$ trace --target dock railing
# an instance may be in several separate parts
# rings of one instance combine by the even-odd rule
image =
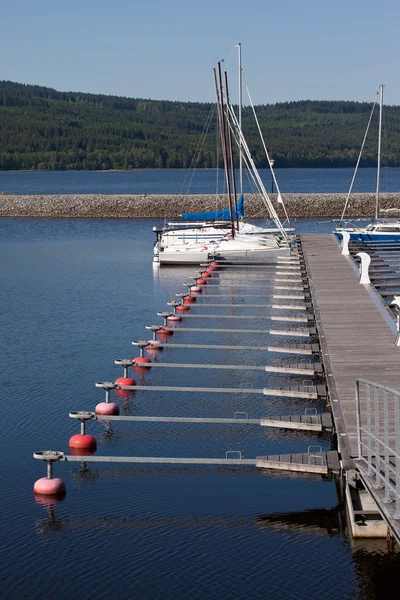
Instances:
[[[358,379],[356,383],[358,456],[357,461],[363,472],[365,477],[371,478],[372,487],[383,494],[382,503],[387,504],[394,504],[393,518],[400,519],[400,392],[388,387],[363,379]]]

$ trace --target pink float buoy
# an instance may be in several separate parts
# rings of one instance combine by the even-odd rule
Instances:
[[[196,293],[201,293],[202,291],[201,287],[196,285],[192,286],[191,285],[190,291]]]
[[[75,449],[87,449],[92,451],[97,449],[97,442],[95,437],[91,435],[87,434],[76,434],[70,438],[69,443],[69,447]]]
[[[168,317],[167,316],[167,320],[171,322],[177,322],[182,321],[182,317],[178,315],[172,315]],[[178,308],[177,306],[177,308],[176,311]]]
[[[167,326],[162,326],[162,328],[157,332],[159,336],[163,337],[171,335],[174,333],[171,327]]]
[[[159,340],[149,340],[147,345],[146,348],[147,353],[151,355],[156,355],[159,351],[163,350],[163,346],[162,348],[161,343]]]
[[[95,410],[96,414],[107,415],[118,415],[120,411],[119,412],[119,408],[117,404],[113,402],[101,402],[96,406]]]
[[[45,495],[36,493],[34,493],[34,498],[37,503],[43,506],[50,507],[51,507],[59,503],[64,500],[65,494],[66,493],[58,494],[49,494]]]
[[[33,490],[34,494],[43,495],[47,495],[56,496],[65,495],[66,491],[65,485],[62,479],[58,478],[48,478],[44,477],[39,479],[35,482]]]

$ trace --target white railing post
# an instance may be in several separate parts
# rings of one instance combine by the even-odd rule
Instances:
[[[362,284],[370,284],[369,271],[369,267],[371,262],[371,258],[370,255],[364,252],[359,252],[356,256],[360,257],[361,261],[360,268],[360,278],[359,283]]]
[[[350,233],[346,231],[343,231],[342,234],[342,249],[341,254],[347,256],[350,254],[348,244],[349,246],[350,237]]]
[[[390,304],[396,307],[397,319],[397,333],[394,345],[396,346],[400,346],[400,296],[395,296],[393,301]]]

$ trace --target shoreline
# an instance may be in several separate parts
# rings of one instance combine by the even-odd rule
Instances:
[[[51,218],[168,218],[184,213],[216,210],[227,207],[227,196],[217,196],[212,194],[198,195],[125,195],[117,194],[111,195],[89,194],[42,195],[24,195],[0,194],[0,217]],[[307,194],[284,194],[285,207],[290,218],[317,218],[321,217],[340,218],[347,194],[343,193]],[[351,196],[346,213],[346,218],[374,217],[375,209],[375,195],[370,193],[356,193]],[[380,217],[400,217],[400,192],[380,194]],[[267,210],[260,196],[255,194],[247,194],[245,198],[245,218],[267,218]],[[278,204],[276,194],[269,195],[279,216],[284,218],[282,205]]]

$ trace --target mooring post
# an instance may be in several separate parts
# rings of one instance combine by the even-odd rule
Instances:
[[[395,296],[393,302],[392,300],[391,305],[395,306],[395,308],[397,316],[397,333],[394,344],[396,346],[400,346],[400,296]]]
[[[129,359],[117,359],[114,361],[116,365],[117,364],[122,366],[124,370],[124,378],[128,378],[128,368],[132,366],[133,365],[133,361]]]
[[[157,312],[157,315],[162,317],[164,319],[164,323],[163,326],[166,327],[167,327],[167,323],[168,317],[173,316],[173,313],[162,311],[161,312]]]
[[[347,256],[350,254],[349,249],[350,236],[349,232],[345,231],[342,234],[342,249],[341,254]]]
[[[364,252],[359,252],[356,256],[360,257],[361,261],[360,268],[360,278],[359,283],[362,284],[370,284],[369,271],[369,267],[371,262],[371,258],[369,254]]]
[[[143,358],[144,349],[148,346],[148,342],[143,340],[134,340],[136,341],[132,341],[132,345],[138,346],[140,354],[139,355],[140,358]],[[133,363],[135,362],[134,360]]]
[[[145,326],[145,328],[152,331],[153,338],[153,341],[156,341],[156,337],[157,333],[161,328],[162,330],[162,326],[158,325],[151,325],[149,326]]]
[[[171,306],[173,309],[173,316],[177,315],[176,314],[176,307],[181,305],[180,304],[180,303],[176,301],[170,301],[172,302],[167,302],[167,305]]]
[[[110,394],[111,390],[116,388],[117,386],[115,383],[111,382],[99,382],[95,384],[95,387],[102,388],[105,390],[105,396],[106,394],[105,401],[106,403],[110,403]]]

